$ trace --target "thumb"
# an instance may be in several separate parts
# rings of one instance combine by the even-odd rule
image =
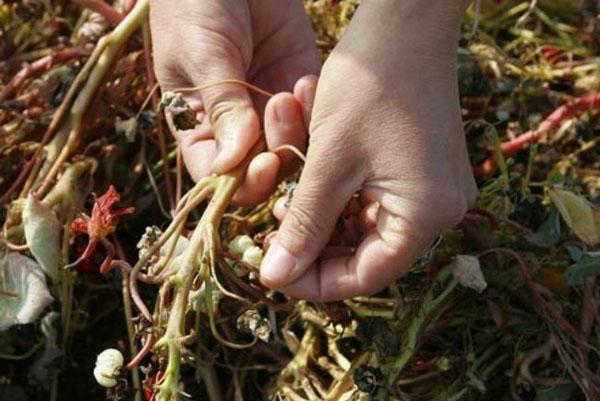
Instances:
[[[252,100],[246,88],[238,83],[218,83],[227,80],[245,80],[245,71],[241,63],[225,59],[209,67],[203,72],[193,77],[193,82],[206,87],[200,90],[203,106],[215,136],[217,151],[212,167],[213,171],[217,173],[224,173],[236,167],[246,156],[259,137],[260,133],[260,122]]]
[[[347,202],[361,183],[353,169],[344,169],[336,168],[333,162],[336,158],[318,151],[315,147],[309,147],[306,164],[302,172],[299,183],[294,191],[291,203],[275,238],[269,248],[261,265],[260,274],[261,283],[272,289],[284,287],[299,278],[316,260],[328,241],[337,221]]]

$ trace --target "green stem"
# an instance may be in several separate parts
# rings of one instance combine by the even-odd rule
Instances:
[[[415,353],[418,340],[425,328],[431,321],[440,304],[445,301],[457,286],[457,281],[450,277],[448,267],[438,275],[437,283],[444,285],[444,290],[436,298],[435,294],[437,285],[433,285],[429,290],[425,297],[422,305],[411,322],[403,341],[401,349],[403,350],[399,357],[394,360],[388,368],[387,379],[388,386],[383,388],[377,398],[380,399],[386,399],[390,388],[395,385],[398,378]]]
[[[159,387],[158,400],[163,401],[169,401],[177,398],[182,348],[181,340],[185,334],[185,319],[190,291],[201,266],[214,263],[215,251],[218,241],[217,232],[221,219],[235,192],[241,184],[247,165],[247,161],[231,173],[215,178],[215,192],[192,235],[178,271],[168,282],[175,288],[174,298],[164,336],[156,343],[155,347],[167,347],[168,361],[163,383]],[[211,291],[207,287],[207,292]]]
[[[131,296],[129,290],[129,275],[126,271],[122,269],[122,292],[126,327],[128,335],[130,354],[133,356],[137,355],[138,351],[135,339],[135,330],[133,324],[133,318],[131,300]],[[135,396],[134,401],[142,401],[142,389],[138,366],[136,365],[131,370],[132,381],[135,392]]]

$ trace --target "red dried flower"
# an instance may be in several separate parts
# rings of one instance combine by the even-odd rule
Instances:
[[[109,234],[114,232],[119,218],[124,215],[131,214],[135,211],[133,207],[117,209],[114,208],[115,203],[120,202],[120,196],[112,184],[105,194],[97,198],[92,210],[92,214],[87,227],[88,235],[92,238],[104,238]]]
[[[106,274],[110,269],[114,253],[113,245],[105,238],[115,231],[120,217],[134,212],[134,207],[122,208],[117,209],[113,206],[120,201],[120,196],[112,184],[105,194],[97,198],[92,209],[91,217],[83,214],[72,222],[70,228],[71,235],[88,234],[89,241],[87,246],[77,261],[72,264],[76,267],[82,266],[87,261],[94,256],[99,241],[104,245],[107,255],[100,268],[101,274]]]

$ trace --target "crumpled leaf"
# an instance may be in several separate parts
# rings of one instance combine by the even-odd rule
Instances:
[[[177,130],[189,130],[194,128],[198,123],[196,110],[195,112],[184,99],[180,93],[168,92],[164,92],[160,104],[160,108],[165,110],[172,120],[173,124]]]
[[[118,134],[124,135],[128,143],[131,143],[135,141],[135,137],[137,132],[138,125],[138,121],[136,117],[131,117],[131,118],[123,120],[118,119],[115,123],[115,129]]]
[[[566,273],[567,283],[572,286],[583,285],[586,277],[592,276],[596,276],[600,275],[600,257],[593,257],[586,253],[584,253],[578,261],[574,264],[569,267]]]
[[[550,215],[546,221],[544,221],[535,233],[527,236],[526,239],[531,243],[537,246],[545,248],[550,247],[556,244],[560,239],[561,230],[560,229],[560,223],[559,214],[554,211]]]
[[[13,295],[0,295],[0,331],[4,331],[16,324],[26,324],[34,322],[45,308],[52,303],[53,299],[48,290],[45,277],[39,265],[32,259],[17,253],[8,253],[0,263],[0,282],[4,291]]]
[[[591,246],[600,243],[600,208],[596,207],[581,196],[569,191],[557,189],[550,189],[549,194],[552,200],[558,209],[562,217],[566,223],[581,240]]]
[[[60,261],[60,257],[61,251],[60,246],[61,226],[55,214],[44,204],[38,200],[32,194],[27,198],[23,212],[23,223],[26,241],[31,252],[46,274],[53,280],[57,278]]]
[[[270,322],[259,314],[257,310],[253,309],[249,309],[239,316],[236,323],[238,330],[251,334],[255,337],[264,342],[268,342],[272,330]]]
[[[470,255],[457,255],[451,266],[453,276],[462,286],[473,289],[480,293],[484,291],[487,287],[487,283],[483,275],[478,258]]]

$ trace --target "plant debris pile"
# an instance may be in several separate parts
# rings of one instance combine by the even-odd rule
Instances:
[[[149,0],[117,0],[113,5],[95,0],[43,2],[24,0],[0,4],[0,217],[3,227],[0,242],[0,400],[126,400],[145,401],[262,399],[300,401],[331,400],[600,400],[600,26],[597,4],[573,0],[483,1],[468,8],[457,53],[462,112],[471,159],[481,192],[477,204],[457,227],[445,232],[409,272],[377,295],[324,304],[293,300],[260,286],[257,269],[278,223],[271,213],[275,201],[293,188],[293,182],[284,182],[266,203],[250,208],[232,207],[229,202],[241,182],[248,160],[230,173],[193,182],[185,174],[172,131],[194,128],[197,118],[177,92],[161,94],[153,74],[148,21]],[[325,59],[358,7],[358,0],[304,0]],[[333,240],[349,245],[358,243],[355,198],[341,217]]]

